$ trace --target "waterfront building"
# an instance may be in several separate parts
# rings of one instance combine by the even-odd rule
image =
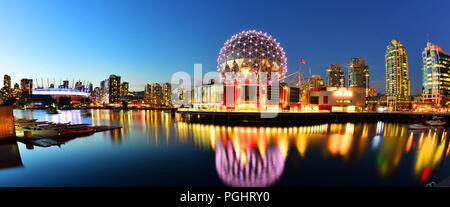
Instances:
[[[105,80],[106,88],[105,92],[108,97],[108,101],[105,102],[109,104],[114,104],[119,103],[120,99],[120,86],[121,76],[111,75],[110,74],[109,79]]]
[[[33,84],[33,80],[31,79],[21,79],[21,89],[22,95],[30,95],[32,94]]]
[[[157,106],[161,106],[163,103],[163,93],[161,85],[158,83],[154,83],[152,86],[152,105]]]
[[[171,102],[172,96],[171,84],[169,83],[164,83],[163,86],[163,105],[167,106],[171,106],[172,104],[172,100]]]
[[[319,76],[321,75],[311,75],[313,76],[309,78],[310,87],[308,88],[312,89],[315,88],[319,88],[324,87],[324,80]]]
[[[324,87],[320,88],[311,89],[309,95],[309,105],[312,110],[339,112],[361,111],[365,105],[365,101],[366,91],[364,88],[350,87]]]
[[[51,103],[52,101],[47,99],[51,99],[57,101],[61,103],[65,101],[65,100],[69,100],[70,104],[75,103],[83,103],[88,99],[91,94],[90,92],[80,90],[71,88],[34,88],[33,91],[32,95],[28,98],[28,102],[32,102],[32,101],[41,105],[45,105]]]
[[[364,88],[366,91],[366,96],[368,96],[369,82],[369,67],[365,64],[365,60],[361,57],[354,57],[356,58],[352,58],[348,66],[348,87],[360,88]]]
[[[326,86],[329,87],[345,87],[345,75],[342,66],[338,64],[331,64],[326,70]]]
[[[150,103],[151,105],[152,95],[152,88],[151,84],[148,84],[148,82],[145,86],[144,93],[144,99],[146,103]]]
[[[385,54],[386,78],[386,92],[385,94],[387,99],[388,107],[395,107],[399,101],[410,101],[410,84],[408,66],[408,59],[406,54],[406,50],[403,44],[396,39],[392,39],[387,47]]]
[[[449,100],[450,92],[450,54],[444,51],[438,46],[428,42],[426,47],[422,53],[422,68],[423,72],[422,85],[423,90],[422,93],[422,100],[427,102],[431,102],[440,106],[446,105]]]
[[[124,97],[128,95],[129,91],[129,83],[127,82],[123,82],[121,85],[121,97]]]

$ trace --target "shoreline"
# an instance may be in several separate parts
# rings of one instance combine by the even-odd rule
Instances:
[[[432,119],[434,113],[425,112],[421,113],[417,112],[355,112],[279,112],[277,116],[273,118],[261,118],[260,112],[226,112],[190,111],[178,111],[175,113],[180,114],[182,121],[193,123],[223,124],[230,125],[255,125],[259,126],[264,125],[304,125],[330,123],[363,122],[376,122],[380,121],[387,122],[395,122],[407,124],[421,122]],[[450,114],[446,113],[438,114],[449,122],[450,118]]]

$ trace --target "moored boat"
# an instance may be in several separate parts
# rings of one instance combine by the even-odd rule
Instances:
[[[56,108],[52,107],[50,107],[46,109],[47,113],[50,114],[59,114],[59,113]]]
[[[440,117],[434,115],[432,120],[426,121],[427,124],[431,126],[442,126],[446,124],[446,120],[445,122],[444,118]]]
[[[431,126],[421,123],[417,123],[415,124],[411,124],[407,126],[409,127],[407,128],[420,130],[427,129]]]

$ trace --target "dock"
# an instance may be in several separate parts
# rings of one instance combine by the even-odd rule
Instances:
[[[16,134],[16,140],[28,145],[38,146],[43,147],[47,147],[56,145],[59,146],[64,143],[68,141],[72,140],[76,138],[89,136],[97,132],[101,132],[105,131],[119,129],[123,127],[119,126],[91,126],[88,124],[55,123],[44,121],[17,119],[15,124],[17,133]]]

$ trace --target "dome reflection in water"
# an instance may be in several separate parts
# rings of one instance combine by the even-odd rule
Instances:
[[[226,132],[222,134],[226,135],[216,141],[215,156],[217,173],[224,183],[230,186],[241,187],[261,187],[270,186],[280,178],[284,168],[285,157],[283,155],[282,151],[277,143],[267,143],[269,139],[263,129],[259,130],[251,127],[236,127],[234,137],[229,137]]]

